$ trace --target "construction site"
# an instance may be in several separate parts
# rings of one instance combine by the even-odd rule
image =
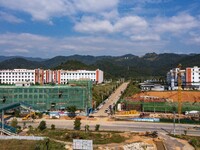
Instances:
[[[91,81],[84,80],[82,81],[70,81],[69,85],[57,86],[49,86],[51,85],[43,86],[0,86],[0,96],[2,100],[3,103],[0,104],[0,106],[17,102],[22,102],[28,105],[34,109],[39,111],[56,110],[65,109],[69,106],[76,106],[77,109],[82,110],[88,109],[91,108],[92,98],[92,85]]]

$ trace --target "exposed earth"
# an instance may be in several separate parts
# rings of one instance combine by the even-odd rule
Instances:
[[[133,96],[131,97],[136,98],[142,96],[152,96],[161,98],[170,99],[174,102],[176,102],[178,100],[178,96],[177,91],[169,91],[159,92],[152,91],[148,92],[141,92],[137,94],[136,94]],[[200,102],[200,91],[183,91],[181,92],[182,94],[182,102]]]

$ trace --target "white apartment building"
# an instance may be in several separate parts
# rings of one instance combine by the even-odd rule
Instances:
[[[186,68],[186,81],[187,85],[198,86],[200,86],[200,68],[196,66],[192,67],[194,68],[187,67],[189,68]]]
[[[181,70],[181,74],[182,84],[183,87],[192,87],[197,86],[195,87],[200,87],[200,68],[196,66],[192,67],[193,68],[189,67],[188,66],[185,70]],[[177,89],[178,85],[178,76],[179,68],[173,68],[175,69],[171,69],[167,74],[167,82],[170,86],[172,90]]]
[[[98,84],[103,82],[103,71],[102,71],[98,69],[95,71],[79,70],[75,71],[61,70],[60,73],[61,77],[60,75],[60,83],[63,84],[67,83],[70,80],[81,80],[88,79]]]
[[[35,84],[35,70],[19,69],[16,69],[12,70],[0,70],[0,83],[3,84],[14,84],[18,82],[29,82]]]
[[[102,83],[104,79],[103,75],[103,71],[102,71],[98,69],[94,71],[82,70],[69,71],[67,70],[49,70],[37,69],[33,70],[21,69],[15,69],[13,70],[0,70],[0,84],[15,84],[19,82],[27,82],[35,84],[36,83],[43,84],[50,83],[63,84],[67,84],[69,80],[83,80],[88,79],[92,81],[97,84]]]

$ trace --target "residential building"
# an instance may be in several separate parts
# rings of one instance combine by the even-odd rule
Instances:
[[[12,70],[0,70],[0,83],[3,84],[14,84],[18,82],[29,82],[35,84],[36,79],[35,76],[35,70],[21,69],[16,69]]]
[[[186,82],[188,86],[199,86],[200,84],[200,68],[196,66],[195,65],[192,69],[191,67],[186,68]]]
[[[15,69],[13,70],[0,70],[0,83],[3,84],[15,84],[19,82],[28,82],[34,84],[38,83],[42,85],[45,84],[51,83],[60,84],[66,84],[71,80],[90,80],[94,83],[98,84],[102,83],[104,79],[103,75],[103,71],[102,71],[98,69],[94,71],[82,70],[73,70],[75,71],[67,70],[50,70],[36,69],[32,70],[22,69]]]
[[[180,71],[181,73],[181,78],[182,84],[181,84],[183,88],[189,88],[200,87],[200,68],[196,66],[192,67],[187,67],[185,70],[179,70],[179,68],[175,68],[170,70],[167,74],[167,82],[171,89],[173,90],[178,88],[178,72]]]

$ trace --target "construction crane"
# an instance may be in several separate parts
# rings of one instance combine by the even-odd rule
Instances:
[[[181,70],[181,66],[183,65],[179,64],[177,68],[179,69],[177,74],[178,82],[178,113],[180,116],[182,109],[182,92],[181,94],[182,86],[182,80],[181,76],[182,78],[181,72],[182,74]]]

